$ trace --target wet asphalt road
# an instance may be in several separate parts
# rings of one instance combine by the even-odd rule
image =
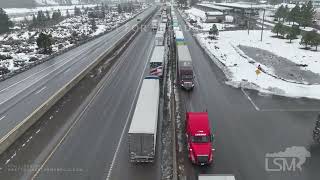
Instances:
[[[222,72],[212,61],[200,47],[189,32],[183,31],[192,57],[196,79],[195,87],[193,91],[189,93],[181,91],[182,102],[181,106],[189,111],[199,111],[208,110],[211,126],[214,130],[216,135],[215,148],[216,148],[214,165],[202,167],[194,166],[187,158],[186,146],[183,153],[180,156],[183,168],[181,176],[189,180],[196,179],[196,176],[201,173],[208,174],[234,174],[237,180],[314,180],[319,179],[320,175],[319,169],[320,163],[320,146],[313,144],[312,137],[312,131],[317,113],[320,111],[320,101],[305,99],[294,99],[276,96],[260,94],[254,91],[238,89],[233,88],[225,84],[226,79]],[[311,156],[302,167],[302,171],[271,172],[265,171],[265,154],[267,153],[284,151],[287,147],[302,146],[311,152]],[[181,16],[178,16],[179,22],[182,22]]]
[[[111,32],[58,56],[33,68],[4,81],[0,82],[0,139],[21,122],[36,109],[41,105],[66,84],[76,76],[84,69],[88,67],[91,63],[110,48],[134,26],[138,23],[137,18],[141,18],[152,11],[152,8],[136,17],[124,25]]]
[[[76,108],[68,106],[53,109],[45,115],[39,120],[46,122],[34,127],[9,149],[7,153],[0,157],[1,164],[0,179],[28,179],[32,178],[37,179],[95,179],[155,179],[160,178],[160,168],[159,159],[152,165],[136,165],[129,162],[128,157],[126,139],[126,133],[130,124],[131,117],[142,80],[148,70],[148,61],[151,55],[154,43],[154,33],[149,31],[146,32],[142,31],[121,55],[117,60],[117,62],[108,72],[97,87],[93,90],[87,98],[83,99],[80,90],[79,97],[82,101],[73,100],[79,104],[73,104]],[[66,98],[66,103],[73,99]],[[159,145],[158,153],[162,147]],[[80,85],[80,88],[86,88]]]

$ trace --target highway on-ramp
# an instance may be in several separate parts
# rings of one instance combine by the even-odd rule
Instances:
[[[214,164],[210,166],[199,167],[191,164],[187,157],[186,147],[184,147],[184,152],[180,153],[180,158],[178,161],[182,167],[181,176],[188,180],[195,179],[197,175],[201,173],[208,174],[234,174],[237,180],[314,180],[319,179],[320,175],[319,167],[320,165],[320,146],[314,144],[312,140],[312,131],[314,127],[317,114],[320,110],[320,102],[316,100],[304,99],[297,99],[268,95],[260,94],[254,91],[231,87],[225,84],[226,79],[223,73],[206,54],[198,44],[190,32],[186,31],[185,24],[180,16],[178,16],[179,23],[183,25],[184,35],[192,57],[195,74],[195,87],[193,91],[189,92],[180,91],[182,99],[180,103],[182,108],[184,108],[188,111],[201,111],[208,110],[211,126],[215,133],[215,153]],[[265,162],[265,157],[266,153],[276,153],[294,146],[300,146],[304,147],[311,152],[311,158],[307,158],[302,170],[290,171],[271,172],[266,170]]]

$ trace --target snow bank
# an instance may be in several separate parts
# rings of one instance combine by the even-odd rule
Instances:
[[[288,59],[297,64],[307,64],[306,69],[316,73],[320,73],[320,51],[317,52],[300,49],[299,40],[294,40],[293,43],[287,43],[287,40],[272,38],[271,35],[274,35],[269,31],[265,31],[262,43],[260,40],[260,31],[251,31],[249,36],[246,31],[225,31],[220,33],[219,40],[211,40],[207,38],[208,34],[203,33],[196,36],[200,43],[218,66],[223,69],[229,80],[228,84],[237,87],[241,87],[259,90],[264,93],[270,93],[284,96],[297,97],[304,97],[320,99],[320,84],[310,85],[300,84],[288,82],[278,78],[262,72],[258,75],[255,73],[259,64],[253,60],[244,56],[237,46],[241,45],[263,49],[271,52],[277,55]],[[272,74],[272,69],[261,64],[262,69]]]

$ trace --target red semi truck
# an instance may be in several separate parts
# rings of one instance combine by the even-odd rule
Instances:
[[[214,149],[212,149],[212,144],[214,136],[212,132],[211,131],[207,112],[187,112],[186,115],[186,128],[187,142],[189,154],[188,153],[189,158],[192,162],[193,163],[199,165],[207,165],[212,163],[213,159],[213,153]]]

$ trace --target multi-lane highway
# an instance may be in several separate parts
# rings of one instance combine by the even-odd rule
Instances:
[[[111,32],[105,35],[80,46],[68,52],[58,56],[48,61],[29,70],[0,83],[0,138],[2,142],[8,135],[12,133],[13,129],[18,127],[28,116],[43,104],[59,90],[81,73],[85,69],[87,68],[101,56],[111,48],[138,23],[137,18],[142,19],[153,11],[154,8],[150,8],[122,26]]]
[[[259,94],[255,91],[236,89],[225,84],[226,79],[222,72],[206,54],[196,42],[195,39],[190,32],[184,30],[184,35],[192,57],[196,79],[194,91],[188,93],[180,90],[182,98],[181,103],[188,111],[202,111],[207,109],[209,114],[212,129],[214,129],[216,134],[215,143],[215,161],[213,165],[206,167],[193,166],[187,158],[186,146],[184,152],[180,154],[180,160],[181,164],[184,168],[181,172],[181,176],[191,180],[195,178],[199,173],[235,174],[237,180],[314,180],[319,179],[320,175],[319,167],[320,163],[320,146],[313,144],[312,137],[312,132],[317,114],[320,110],[320,102],[315,100],[301,99],[294,99],[276,96]],[[311,152],[311,156],[302,167],[302,171],[270,172],[266,171],[265,164],[265,157],[266,153],[285,151],[286,147],[303,146]],[[177,16],[183,27],[182,29],[186,29],[181,16]]]
[[[154,33],[147,31],[142,31],[132,42],[116,61],[116,62],[86,99],[82,101],[82,105],[71,104],[60,109],[59,115],[46,114],[39,120],[47,122],[35,127],[29,131],[34,131],[26,135],[25,140],[21,139],[9,150],[10,152],[1,159],[2,172],[0,174],[0,179],[64,179],[68,180],[73,179],[135,179],[139,180],[146,179],[155,179],[160,178],[160,155],[154,164],[141,165],[130,163],[128,158],[127,139],[127,131],[130,124],[131,117],[143,78],[148,73],[148,63],[154,44]],[[157,155],[162,147],[158,139],[158,141],[159,145]],[[61,122],[62,117],[66,118]],[[74,105],[78,108],[73,109]],[[53,108],[53,114],[56,110]],[[9,158],[10,162],[6,163]],[[10,156],[14,153],[14,157]]]

